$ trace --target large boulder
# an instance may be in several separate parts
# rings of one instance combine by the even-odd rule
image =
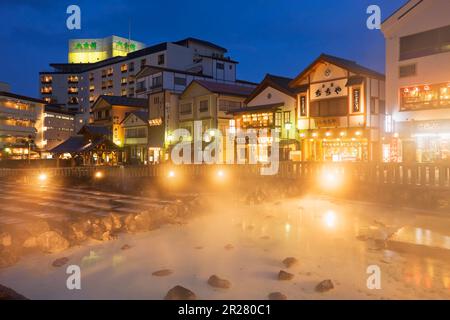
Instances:
[[[0,247],[0,268],[5,268],[13,265],[18,262],[20,256],[18,250],[16,250],[12,247],[11,246],[7,247]]]
[[[196,296],[195,293],[188,289],[178,285],[169,290],[164,299],[167,300],[196,300]]]
[[[28,299],[20,294],[9,288],[2,285],[0,285],[0,300],[28,300]]]
[[[212,275],[208,280],[208,284],[213,287],[218,288],[227,289],[231,287],[231,282],[225,279],[222,279],[216,275]]]
[[[48,231],[41,234],[37,237],[37,244],[40,249],[44,252],[49,253],[57,253],[66,250],[70,245],[68,240],[64,238],[61,234],[55,231]]]
[[[315,290],[318,292],[323,293],[332,290],[334,287],[334,285],[332,281],[328,279],[328,280],[321,281],[316,287]]]
[[[8,247],[12,245],[12,237],[10,233],[6,232],[0,232],[0,248],[1,246],[6,247]]]

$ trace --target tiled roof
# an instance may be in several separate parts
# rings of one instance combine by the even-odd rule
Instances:
[[[49,151],[52,153],[60,154],[65,153],[75,153],[86,152],[94,149],[101,144],[106,144],[108,150],[115,150],[119,149],[119,147],[106,138],[102,137],[97,138],[93,140],[88,140],[85,136],[81,135],[76,135],[71,137],[65,141]]]

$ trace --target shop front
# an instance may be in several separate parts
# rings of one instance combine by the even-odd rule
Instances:
[[[412,122],[405,122],[397,124],[400,138],[402,141],[403,157],[405,161],[414,161],[420,163],[450,162],[450,119],[446,119],[444,120],[416,121]]]
[[[346,162],[368,161],[370,158],[369,154],[371,149],[370,144],[370,133],[368,130],[360,129],[331,129],[327,130],[310,130],[300,133],[301,138],[302,152],[305,156],[304,161]]]

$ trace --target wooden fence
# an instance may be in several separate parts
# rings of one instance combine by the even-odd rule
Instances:
[[[340,176],[348,182],[356,182],[364,184],[411,186],[450,189],[450,164],[445,165],[437,164],[402,164],[374,163],[326,163],[304,162],[280,162],[276,177],[289,179],[308,180],[320,178],[324,174]],[[105,177],[118,178],[139,178],[168,176],[172,170],[175,174],[193,178],[211,175],[221,170],[240,178],[264,178],[261,172],[262,165],[184,165],[178,166],[166,164],[159,165],[137,166],[87,167],[79,167],[31,169],[12,169],[0,168],[0,178],[10,177],[15,178],[37,176],[44,171],[48,176],[57,177],[92,178],[99,170]]]

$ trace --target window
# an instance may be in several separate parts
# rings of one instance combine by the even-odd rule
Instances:
[[[128,71],[128,65],[126,64],[122,64],[121,67],[121,72],[124,73]]]
[[[139,81],[141,82],[137,82],[136,88],[136,92],[141,92],[146,91],[145,81]]]
[[[106,70],[102,70],[102,78],[105,78],[107,74],[107,71]]]
[[[107,74],[108,76],[112,76],[113,74],[113,68],[111,67],[107,69]]]
[[[400,66],[399,69],[399,77],[402,78],[413,76],[417,75],[416,74],[416,64],[410,64],[408,65]]]
[[[78,100],[78,98],[76,97],[71,97],[70,99],[69,97],[68,104],[74,105],[79,103]]]
[[[400,38],[400,61],[415,58],[427,56],[441,53],[450,51],[450,26],[440,28]]]
[[[153,78],[152,79],[152,88],[154,88],[161,87],[162,85],[162,76],[158,76]]]
[[[90,85],[89,87],[89,91],[91,92],[95,90],[95,86],[94,85]]]
[[[141,64],[141,70],[146,64],[146,59],[141,59],[140,66]]]
[[[208,112],[209,108],[209,101],[207,100],[202,100],[204,101],[200,101],[199,106],[199,111],[202,112]]]
[[[164,65],[165,63],[165,56],[164,54],[160,54],[159,56],[158,54],[157,61],[158,65]]]
[[[177,85],[186,86],[187,81],[186,78],[176,77],[174,79],[174,84]]]
[[[303,96],[300,96],[300,116],[302,117],[306,117],[307,115],[307,97],[305,95],[301,95]]]
[[[219,102],[219,110],[222,111],[226,111],[235,110],[241,108],[241,102],[237,101],[222,99],[220,99]]]
[[[135,82],[134,77],[135,76],[129,76],[128,79],[128,84],[133,84]]]
[[[113,80],[108,80],[107,82],[108,88],[112,88],[113,86]]]
[[[132,128],[126,129],[126,133],[125,134],[126,138],[145,138],[147,135],[147,131],[145,127],[142,127],[138,128]]]
[[[128,66],[128,70],[131,72],[134,72],[134,62],[130,62]]]
[[[282,123],[282,113],[280,112],[276,112],[275,117],[275,126],[277,127],[281,127]]]
[[[70,75],[72,76],[68,76],[68,82],[71,83],[78,83],[79,79],[78,76]]]
[[[122,89],[121,92],[121,96],[126,97],[127,95],[127,90],[126,89]]]
[[[160,101],[159,96],[155,96],[153,99],[153,103],[155,104],[159,104]]]
[[[94,73],[90,73],[89,76],[89,80],[92,81],[94,80]]]
[[[426,85],[407,88],[402,88],[400,94],[401,99],[400,108],[401,111],[405,111],[425,109],[442,108],[446,108],[450,107],[450,83],[442,83],[444,84],[430,85]]]
[[[216,63],[216,68],[219,70],[224,70],[224,63]]]
[[[49,84],[52,83],[52,76],[48,75],[43,75],[45,76],[41,76],[41,83],[45,84]]]
[[[127,77],[122,77],[121,80],[121,85],[126,85],[127,83]]]
[[[291,122],[291,112],[289,111],[285,111],[284,114],[284,124],[292,123]]]
[[[184,103],[180,105],[180,114],[183,115],[187,115],[192,114],[192,103]]]
[[[346,116],[348,113],[348,105],[347,98],[334,98],[330,99],[325,99],[317,101],[311,102],[310,109],[310,117],[325,117]]]

